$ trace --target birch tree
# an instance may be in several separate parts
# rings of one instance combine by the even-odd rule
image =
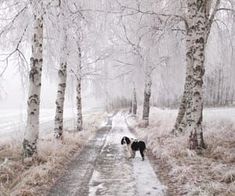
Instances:
[[[186,76],[183,95],[181,101],[178,113],[174,127],[173,132],[174,133],[176,134],[185,130],[187,126],[187,113],[190,117],[191,113],[191,112],[186,110],[191,107],[192,103],[192,98],[193,94],[192,90],[193,80],[192,82],[193,76],[193,59],[192,54],[196,52],[194,48],[192,48],[192,44],[194,44],[195,40],[192,40],[193,35],[194,31],[195,23],[195,17],[204,17],[205,23],[203,29],[200,31],[203,31],[203,58],[204,58],[205,54],[204,53],[205,49],[214,19],[217,12],[220,4],[220,0],[215,0],[215,6],[213,8],[213,2],[214,0],[210,0],[208,1],[200,1],[192,2],[188,1],[187,3],[187,7],[186,32],[187,32],[186,37]],[[195,2],[198,7],[198,11],[204,12],[202,13],[194,13],[194,15],[190,14],[191,11],[195,11],[194,8],[190,8],[191,4],[195,4]],[[203,64],[204,64],[205,59],[203,59]],[[200,10],[202,7],[203,11]],[[204,16],[201,15],[204,14]]]
[[[136,90],[134,86],[133,91],[133,97],[131,107],[132,105],[132,112],[135,116],[137,113],[137,99]]]
[[[143,112],[142,118],[144,121],[144,125],[146,128],[149,124],[149,120],[150,104],[151,89],[152,83],[152,79],[151,75],[152,71],[151,72],[151,67],[147,65],[145,69],[145,78],[144,91],[144,95]]]
[[[76,93],[76,97],[77,105],[76,103],[77,109],[77,131],[82,131],[82,123],[83,125],[82,116],[82,99],[81,92],[82,76],[82,72],[81,74],[82,68],[82,56],[81,47],[79,43],[77,43],[78,49],[78,56],[79,60],[78,58],[77,73],[77,78]]]
[[[205,70],[204,66],[205,56],[205,46],[206,36],[205,38],[206,20],[207,17],[206,12],[206,8],[207,0],[200,1],[196,0],[191,0],[187,2],[188,12],[188,22],[187,45],[186,47],[187,51],[187,58],[189,58],[187,63],[190,63],[192,68],[192,73],[190,72],[188,76],[191,78],[191,82],[189,90],[188,100],[186,110],[187,110],[186,117],[187,128],[190,133],[190,139],[189,137],[190,145],[190,149],[202,148],[206,148],[203,140],[202,123],[203,118],[202,114],[203,108],[203,97],[202,93],[203,91],[202,87],[203,83],[203,78]]]
[[[37,153],[37,143],[39,132],[39,114],[40,104],[41,82],[41,77],[43,62],[43,1],[31,0],[30,4],[32,11],[34,20],[33,23],[32,46],[32,54],[30,60],[29,86],[28,98],[27,105],[27,123],[23,143],[23,151],[24,157],[30,157]]]
[[[133,111],[133,107],[132,104],[133,106],[132,101],[131,99],[129,108],[129,112],[131,115]]]
[[[56,106],[55,123],[54,131],[55,133],[55,137],[58,139],[62,139],[63,131],[63,120],[64,106],[65,94],[66,86],[67,74],[67,70],[68,50],[68,44],[67,27],[66,23],[65,0],[61,0],[60,5],[60,15],[59,15],[61,31],[61,36],[60,60],[60,66],[58,72],[58,86],[56,102]]]
[[[149,120],[150,102],[151,90],[152,80],[151,76],[152,72],[152,67],[148,64],[149,62],[149,50],[144,50],[145,45],[142,41],[144,34],[142,36],[141,32],[135,32],[135,37],[136,41],[131,40],[130,36],[128,34],[126,26],[123,22],[122,24],[125,38],[124,42],[129,45],[132,51],[133,55],[135,55],[138,63],[144,68],[144,101],[143,105],[142,120],[144,121],[144,125],[146,128],[149,124]],[[134,96],[133,95],[132,106],[132,113],[135,114],[135,108],[137,105],[135,106],[136,102],[135,104]],[[137,27],[135,23],[135,28],[138,29],[138,25]],[[135,90],[134,88],[134,93],[136,93]]]

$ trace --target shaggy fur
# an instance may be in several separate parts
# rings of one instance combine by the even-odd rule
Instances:
[[[130,157],[130,158],[134,158],[135,156],[136,151],[140,151],[140,153],[143,161],[144,159],[144,151],[146,150],[146,146],[144,141],[140,141],[136,139],[131,138],[131,139],[126,136],[124,136],[121,141],[121,142],[122,145],[126,144],[128,148],[128,150],[131,156]]]

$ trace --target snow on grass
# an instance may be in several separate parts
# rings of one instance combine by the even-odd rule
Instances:
[[[0,144],[5,143],[9,143],[12,139],[13,141],[16,139],[21,140],[23,136],[25,127],[26,125],[26,111],[12,110],[8,110],[4,109],[0,111]],[[49,133],[52,132],[54,125],[54,114],[55,110],[53,109],[41,109],[40,114],[40,137]],[[64,127],[67,129],[75,129],[76,127],[76,120],[75,122],[76,115],[76,111],[73,110],[75,109],[70,108],[66,108],[64,112]],[[102,112],[104,111],[100,108],[88,109],[88,108],[83,110],[83,117],[86,118],[86,116],[90,116],[92,114],[97,114]]]
[[[79,153],[82,147],[87,141],[93,137],[95,132],[98,128],[104,119],[104,113],[91,113],[84,117],[84,131],[76,133],[71,132],[71,130],[65,131],[63,143],[54,140],[53,133],[43,135],[39,138],[38,147],[38,156],[32,159],[26,159],[23,164],[21,155],[22,149],[21,139],[17,138],[17,140],[10,140],[6,143],[0,145],[0,195],[45,195],[45,192],[49,187],[57,178],[58,176],[62,174],[67,163],[71,160],[75,153]]]
[[[150,126],[147,128],[141,128],[141,115],[139,112],[137,118],[134,118],[130,116],[127,119],[129,125],[134,127],[139,137],[146,141],[148,147],[159,160],[159,163],[167,174],[167,182],[173,190],[174,194],[183,195],[199,195],[204,196],[217,195],[226,196],[235,195],[235,179],[234,175],[235,167],[235,108],[204,109],[204,123],[203,125],[205,141],[208,147],[200,156],[195,151],[191,151],[187,148],[188,134],[181,135],[177,137],[170,134],[176,118],[177,110],[160,109],[156,108],[151,108],[150,119]]]

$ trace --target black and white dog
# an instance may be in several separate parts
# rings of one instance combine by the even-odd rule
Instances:
[[[126,144],[129,152],[131,156],[130,157],[130,158],[134,158],[135,156],[136,151],[138,151],[139,150],[143,161],[144,159],[144,151],[146,150],[146,146],[144,141],[140,141],[136,139],[131,138],[131,139],[125,136],[124,136],[121,141],[122,146],[123,145]]]

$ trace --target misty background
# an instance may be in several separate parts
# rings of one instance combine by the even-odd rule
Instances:
[[[104,108],[119,99],[131,100],[133,84],[137,87],[137,96],[138,104],[142,104],[143,100],[144,72],[144,65],[141,58],[149,58],[148,62],[155,68],[152,75],[153,82],[151,104],[160,107],[169,107],[174,108],[178,107],[183,90],[185,74],[185,32],[181,23],[164,26],[158,21],[159,17],[148,14],[128,14],[120,11],[120,5],[128,7],[143,7],[150,11],[154,10],[175,13],[182,11],[182,7],[176,2],[172,4],[168,1],[161,2],[147,1],[127,1],[123,2],[104,0],[102,2],[82,1],[79,6],[83,8],[82,17],[71,15],[68,20],[75,20],[81,31],[83,53],[82,54],[83,71],[82,88],[82,99],[84,108],[100,107]],[[204,95],[206,102],[206,106],[221,106],[234,105],[234,82],[235,71],[234,58],[235,32],[234,17],[231,12],[220,11],[216,16],[216,20],[212,27],[206,50],[206,71],[204,87],[205,91]],[[26,11],[16,20],[17,28],[2,33],[1,38],[4,47],[1,48],[1,93],[0,108],[7,109],[25,110],[27,93],[30,51],[30,34],[32,21],[26,17],[30,14]],[[46,15],[44,57],[41,104],[41,108],[55,108],[55,102],[57,86],[57,72],[59,64],[59,56],[58,45],[60,41],[58,29],[56,25],[56,9],[52,5]],[[75,77],[72,71],[76,66],[76,55],[72,50],[74,27],[71,22],[70,27],[70,55],[68,73],[68,87],[66,91],[66,107],[73,108],[75,103]],[[7,55],[11,53],[20,37],[25,30],[19,48],[25,58],[19,57],[17,52],[13,54],[6,60]],[[13,9],[12,14],[25,5],[26,1],[22,1]],[[233,6],[233,2],[222,1],[222,5],[229,8]],[[142,54],[137,54],[133,45],[139,48]],[[8,20],[1,20],[2,27]],[[71,0],[70,9],[75,9]],[[6,13],[2,12],[1,17]],[[28,25],[27,30],[23,29]]]

